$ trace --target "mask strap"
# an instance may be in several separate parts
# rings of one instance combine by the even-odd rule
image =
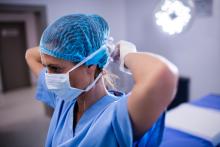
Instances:
[[[104,47],[107,45],[104,45],[97,50],[88,56],[83,60],[71,69],[66,73],[68,73],[77,68],[92,58],[99,52],[105,49]]]
[[[84,91],[89,91],[96,83],[100,78],[102,75],[102,73],[100,73],[97,77],[93,82],[93,83],[88,86]],[[108,57],[107,62],[103,68],[104,69],[108,66],[111,60],[110,61],[110,57]]]
[[[84,90],[83,91],[85,92],[90,90],[96,83],[100,78],[101,78],[102,74],[101,72],[92,83]],[[103,68],[103,69],[106,68],[107,64],[108,65],[110,61],[109,58],[106,64]]]
[[[84,90],[83,91],[87,92],[88,91],[95,85],[97,81],[101,78],[102,74],[100,73],[96,79]]]

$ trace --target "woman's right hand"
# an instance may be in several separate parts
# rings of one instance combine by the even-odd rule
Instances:
[[[42,65],[41,58],[39,50],[39,47],[32,47],[34,48],[27,49],[25,56],[26,61],[29,67],[35,76],[36,76],[37,78],[40,73],[40,71],[45,67]]]

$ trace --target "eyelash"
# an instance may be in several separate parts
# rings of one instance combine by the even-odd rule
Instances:
[[[60,67],[56,67],[50,66],[48,67],[49,71],[50,71],[54,73],[61,73],[61,68]]]

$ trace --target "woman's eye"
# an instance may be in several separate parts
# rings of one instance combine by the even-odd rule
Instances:
[[[60,67],[50,66],[48,68],[50,72],[55,73],[61,73],[62,72]]]

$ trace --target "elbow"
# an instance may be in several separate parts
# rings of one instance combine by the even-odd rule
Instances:
[[[30,49],[27,49],[25,53],[25,59],[27,63],[28,61],[29,60],[31,56]]]
[[[164,98],[168,99],[167,100],[167,103],[170,104],[174,98],[176,94],[177,90],[178,83],[179,77],[179,71],[177,67],[172,63],[168,61],[167,61],[161,65],[159,72],[159,78],[158,78],[160,82],[159,83],[162,89],[162,91],[164,94]]]
[[[29,48],[31,49],[27,49],[25,55],[25,59],[27,63],[27,65],[28,65],[30,69],[37,78],[39,74],[43,67],[43,65],[41,63],[40,55],[38,51],[37,52],[38,48]]]
[[[160,69],[161,74],[165,81],[166,80],[167,80],[171,82],[172,83],[173,83],[172,85],[176,87],[179,77],[179,71],[177,67],[177,66],[172,63],[168,61],[167,61],[163,63],[162,62],[161,71]]]

